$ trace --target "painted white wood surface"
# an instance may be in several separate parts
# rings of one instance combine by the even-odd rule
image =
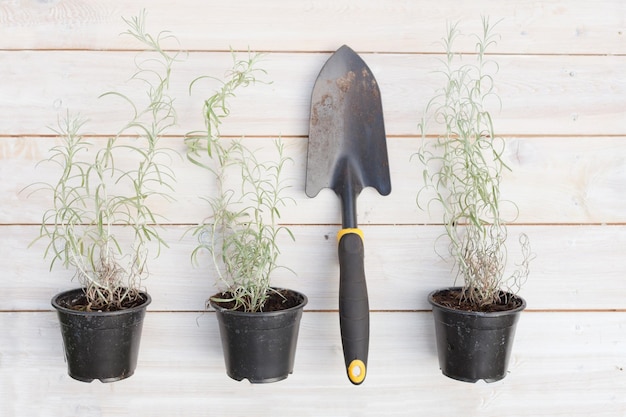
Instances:
[[[523,231],[528,234],[537,257],[531,265],[531,276],[520,294],[527,298],[529,310],[626,310],[626,289],[623,283],[623,276],[626,269],[626,226],[510,226],[511,241],[510,250],[511,268],[517,259],[516,236]],[[391,225],[365,226],[365,256],[370,308],[377,311],[430,309],[425,297],[432,289],[453,284],[451,265],[435,253],[433,242],[442,232],[440,226],[397,226]],[[3,226],[4,235],[0,242],[0,270],[4,271],[3,294],[0,300],[0,310],[49,310],[49,300],[56,292],[74,287],[75,283],[68,281],[72,274],[61,269],[48,272],[48,263],[41,258],[43,243],[27,250],[26,246],[37,232],[37,226]],[[278,286],[294,288],[306,293],[309,299],[307,310],[336,310],[338,301],[338,271],[335,236],[340,225],[294,226],[295,244],[285,237],[281,262],[296,272],[278,271],[273,281]],[[196,242],[183,236],[188,227],[168,227],[165,234],[172,246],[151,264],[151,276],[144,283],[154,299],[149,310],[160,311],[195,311],[203,309],[206,299],[216,291],[214,272],[208,262],[195,268],[191,264],[189,256]]]
[[[498,93],[503,102],[501,112],[494,108],[494,124],[500,135],[622,134],[626,123],[626,46],[619,56],[521,55],[497,55],[500,71],[496,76]],[[129,109],[118,100],[97,98],[107,90],[120,89],[134,99],[140,100],[144,95],[141,83],[125,83],[134,73],[133,63],[137,52],[67,51],[0,51],[0,65],[3,75],[3,93],[0,97],[0,122],[6,132],[18,135],[51,133],[47,127],[56,123],[56,113],[69,109],[90,119],[89,129],[100,134],[115,134],[127,118]],[[241,91],[232,102],[232,113],[222,128],[222,135],[239,135],[301,136],[308,133],[310,93],[320,68],[329,57],[329,53],[293,53],[269,52],[262,64],[268,73],[264,79],[272,84],[259,84]],[[429,99],[444,80],[435,71],[440,68],[440,56],[420,53],[404,54],[362,54],[380,85],[387,135],[417,135],[417,124]],[[222,76],[232,63],[230,53],[206,52],[190,52],[186,60],[174,65],[171,93],[176,99],[179,117],[178,127],[170,132],[182,134],[202,127],[201,111],[203,102],[213,91],[214,85],[201,86],[189,96],[189,83],[200,75]],[[340,47],[344,40],[337,40],[336,48]],[[439,33],[445,32],[445,21]]]
[[[626,416],[626,257],[626,33],[626,3],[621,0],[474,1],[333,0],[209,1],[0,0],[0,351],[0,416],[279,416],[283,415],[324,416]],[[267,51],[265,64],[271,84],[252,87],[240,92],[222,132],[264,147],[281,135],[294,162],[286,171],[297,205],[283,211],[283,222],[293,228],[297,242],[284,246],[282,258],[298,275],[280,272],[273,283],[304,291],[310,298],[303,319],[294,375],[279,383],[259,386],[231,381],[225,374],[214,314],[203,312],[204,300],[215,290],[213,273],[207,263],[194,268],[188,259],[194,240],[183,235],[188,226],[202,220],[208,210],[197,194],[214,189],[206,174],[182,162],[175,162],[179,183],[177,201],[162,207],[168,219],[165,231],[173,247],[151,265],[152,275],[145,283],[153,298],[147,317],[137,373],[130,379],[112,384],[82,384],[67,377],[57,322],[48,302],[55,292],[75,286],[62,269],[49,272],[39,242],[29,249],[46,203],[45,196],[20,192],[26,184],[51,176],[47,166],[34,167],[55,142],[48,128],[67,107],[92,119],[86,130],[95,142],[117,131],[128,114],[113,101],[97,98],[102,92],[120,87],[136,98],[144,93],[126,81],[132,74],[137,45],[117,35],[125,29],[121,16],[133,16],[146,7],[149,28],[174,31],[189,56],[175,68],[173,87],[180,118],[167,143],[180,150],[184,133],[201,127],[200,108],[206,92],[187,93],[188,82],[202,73],[219,76],[230,66],[229,48]],[[442,233],[437,210],[429,213],[417,209],[414,196],[421,185],[421,167],[409,157],[419,146],[417,123],[428,98],[440,83],[435,71],[446,22],[461,19],[464,31],[477,30],[480,13],[499,19],[502,38],[494,52],[500,66],[496,84],[504,106],[495,114],[496,129],[507,141],[506,161],[513,170],[504,177],[503,194],[517,203],[520,213],[511,229],[511,258],[516,259],[515,234],[527,232],[537,256],[522,294],[529,303],[519,325],[509,376],[496,384],[465,384],[444,378],[438,370],[430,312],[424,296],[435,288],[451,284],[450,265],[434,252],[434,241]],[[344,376],[337,315],[338,272],[335,237],[340,221],[338,199],[328,191],[311,200],[303,194],[310,92],[321,65],[344,42],[361,52],[382,87],[393,190],[387,198],[365,189],[358,201],[359,219],[366,236],[366,267],[370,297],[372,331],[368,380],[360,387],[352,387]],[[460,49],[471,52],[471,42],[462,39]]]
[[[626,325],[619,315],[608,313],[526,313],[521,318],[508,376],[501,382],[469,384],[456,382],[442,376],[438,370],[431,313],[396,312],[372,314],[372,334],[368,381],[357,388],[345,382],[337,313],[307,312],[303,315],[294,371],[286,380],[274,384],[254,385],[232,381],[225,374],[216,320],[213,313],[147,313],[136,375],[126,380],[111,384],[77,382],[64,375],[62,344],[54,313],[36,313],[3,313],[0,322],[6,335],[16,341],[5,346],[0,371],[3,381],[2,415],[47,416],[220,416],[227,415],[292,416],[412,416],[426,414],[430,416],[529,416],[616,417],[626,414],[626,383],[624,351]]]
[[[626,222],[626,193],[622,192],[626,180],[626,142],[623,137],[604,136],[552,137],[507,137],[507,151],[503,158],[512,171],[506,172],[502,187],[504,198],[513,200],[518,208],[517,212],[511,205],[505,205],[508,216],[512,218],[517,214],[516,223],[527,224],[570,224],[574,223],[617,224]],[[26,189],[30,184],[50,178],[57,174],[55,165],[37,164],[57,142],[52,138],[22,137],[0,137],[0,177],[15,180],[0,182],[0,188],[5,204],[0,205],[0,224],[35,224],[41,221],[43,208],[49,203],[50,195],[45,193],[31,193],[37,188]],[[360,224],[388,224],[392,212],[393,224],[407,225],[439,222],[441,217],[439,209],[433,205],[430,211],[420,209],[416,203],[417,192],[423,187],[422,168],[417,158],[410,158],[418,149],[422,139],[414,137],[390,137],[388,141],[392,187],[392,194],[383,198],[371,189],[364,190],[357,202]],[[307,137],[283,137],[286,153],[294,162],[285,166],[285,179],[288,186],[287,195],[295,200],[297,204],[282,212],[282,222],[288,224],[336,224],[340,222],[339,201],[331,190],[324,190],[314,198],[307,198],[304,191]],[[162,214],[173,224],[194,224],[206,217],[208,205],[200,198],[200,194],[210,195],[215,188],[211,176],[180,158],[173,161],[177,179],[177,200],[162,207]],[[260,148],[259,158],[273,158],[273,138],[249,138],[251,146]],[[182,136],[166,140],[166,146],[185,152]],[[425,207],[429,197],[426,191],[420,201]],[[107,139],[89,139],[93,144]]]
[[[133,48],[122,39],[110,36],[126,30],[119,16],[133,16],[143,7],[148,8],[155,28],[167,28],[176,33],[183,48],[190,50],[227,50],[231,46],[236,49],[295,51],[335,51],[338,42],[350,43],[359,51],[393,52],[440,51],[437,45],[446,21],[466,20],[468,31],[480,30],[479,14],[487,14],[503,20],[501,49],[527,54],[618,54],[624,52],[625,6],[621,0],[568,1],[556,0],[541,1],[513,0],[505,2],[485,0],[464,4],[454,0],[439,0],[435,6],[428,0],[299,0],[295,1],[275,0],[258,1],[244,0],[184,0],[173,3],[167,0],[135,1],[113,0],[69,0],[61,1],[5,0],[0,3],[0,49],[120,49]],[[464,43],[465,50],[471,50],[473,46],[469,41]]]

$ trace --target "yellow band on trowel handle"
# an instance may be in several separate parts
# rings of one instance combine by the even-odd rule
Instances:
[[[362,230],[357,228],[344,228],[339,231],[337,235],[337,240],[340,241],[343,236],[347,234],[356,234],[360,236],[361,240],[364,240],[364,235]]]

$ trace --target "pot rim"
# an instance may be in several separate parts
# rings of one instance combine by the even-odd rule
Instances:
[[[209,305],[217,312],[228,314],[236,315],[244,317],[257,317],[262,316],[269,317],[283,314],[291,312],[296,310],[303,309],[307,305],[308,301],[308,297],[301,292],[287,288],[275,287],[271,287],[272,289],[277,290],[286,290],[296,294],[300,296],[302,300],[299,304],[290,308],[281,310],[266,312],[262,311],[254,312],[245,312],[234,310],[229,309],[221,306],[210,298],[209,299]]]
[[[85,288],[81,287],[62,291],[53,296],[51,300],[51,304],[57,311],[72,315],[97,317],[102,316],[114,316],[134,313],[144,309],[150,304],[152,300],[150,295],[144,291],[139,291],[146,299],[143,303],[135,307],[114,311],[80,311],[71,309],[63,306],[58,303],[58,300],[62,297],[73,293],[84,292]]]
[[[515,314],[521,312],[526,308],[527,304],[524,298],[516,294],[504,292],[511,295],[518,299],[522,302],[521,306],[511,310],[491,312],[470,311],[462,310],[444,306],[434,301],[433,296],[437,293],[447,290],[461,290],[462,287],[457,286],[455,287],[447,287],[438,289],[430,292],[427,298],[429,302],[432,306],[442,310],[459,314],[481,317],[497,317]]]

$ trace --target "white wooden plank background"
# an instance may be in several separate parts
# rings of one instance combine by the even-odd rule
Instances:
[[[409,416],[626,416],[626,257],[626,39],[626,4],[621,0],[476,1],[472,2],[414,0],[234,1],[0,0],[0,271],[0,416],[194,416],[198,415]],[[283,222],[293,228],[297,241],[284,246],[282,260],[298,274],[278,273],[273,283],[304,291],[310,299],[303,319],[294,375],[279,383],[260,386],[234,382],[225,375],[215,317],[203,311],[204,301],[215,289],[210,265],[192,266],[188,258],[194,241],[183,231],[207,215],[197,190],[210,193],[214,186],[204,173],[181,161],[174,164],[179,182],[177,201],[162,208],[168,219],[165,231],[173,247],[151,265],[152,275],[145,283],[153,298],[146,321],[138,370],[131,379],[112,384],[81,384],[67,377],[57,323],[48,301],[54,293],[74,286],[64,270],[49,271],[39,243],[27,250],[37,231],[46,202],[45,196],[19,192],[28,184],[51,175],[48,167],[33,168],[55,142],[48,128],[67,107],[91,118],[87,131],[95,142],[117,131],[127,114],[113,101],[97,98],[103,91],[122,88],[135,98],[144,92],[126,83],[139,46],[117,35],[125,29],[121,16],[131,17],[146,7],[149,29],[174,31],[189,56],[175,68],[173,87],[180,118],[167,142],[182,150],[182,135],[201,126],[202,91],[187,95],[187,83],[200,74],[222,75],[230,63],[229,47],[267,52],[264,64],[272,84],[255,86],[240,93],[222,132],[264,147],[281,135],[294,162],[286,171],[297,206],[283,210]],[[435,73],[446,22],[462,19],[463,30],[477,30],[481,12],[498,21],[502,39],[493,52],[501,67],[496,84],[504,106],[495,115],[496,129],[507,140],[506,162],[514,169],[504,177],[503,194],[517,203],[520,212],[510,234],[528,233],[537,256],[522,294],[529,303],[519,325],[509,376],[495,384],[466,384],[443,378],[438,369],[433,337],[432,317],[424,296],[432,289],[451,284],[450,265],[436,255],[433,243],[441,231],[437,209],[430,214],[417,209],[414,196],[421,185],[421,167],[409,158],[419,147],[417,121],[439,80]],[[309,200],[303,193],[310,92],[321,65],[344,42],[360,52],[375,74],[383,95],[393,190],[387,198],[365,189],[358,201],[359,219],[366,235],[366,263],[372,322],[369,375],[363,386],[352,387],[344,376],[336,308],[338,287],[335,236],[340,224],[339,203],[331,191]],[[462,39],[460,49],[471,52],[471,42]],[[515,239],[511,239],[511,258],[516,258]]]
[[[440,0],[435,5],[427,0],[369,0],[365,1],[343,0],[269,0],[261,2],[246,0],[215,1],[187,0],[173,4],[166,0],[136,1],[112,0],[67,0],[63,1],[5,0],[0,5],[0,49],[125,49],[131,47],[123,39],[110,36],[126,30],[119,16],[133,16],[143,7],[149,8],[152,21],[157,28],[167,28],[176,33],[183,48],[190,50],[227,50],[229,46],[239,49],[294,51],[335,51],[338,42],[351,43],[357,50],[384,52],[441,52],[437,45],[446,21],[467,20],[468,31],[479,30],[479,14],[489,14],[495,19],[504,19],[501,30],[503,38],[499,48],[525,54],[619,54],[624,52],[625,6],[621,0],[526,1],[518,0],[503,2],[484,0],[465,6],[454,0]],[[469,41],[463,45],[469,51],[473,46]]]
[[[574,134],[596,135],[615,135],[623,133],[626,117],[626,58],[622,56],[516,55],[497,55],[500,71],[497,75],[498,89],[503,105],[494,120],[499,134],[550,135]],[[56,122],[56,113],[67,108],[90,119],[89,128],[101,134],[114,134],[128,115],[128,109],[117,100],[97,98],[105,91],[119,88],[138,101],[145,96],[140,84],[124,84],[133,73],[132,64],[137,52],[67,51],[30,51],[0,51],[0,63],[3,73],[3,94],[0,98],[0,122],[6,131],[15,134],[50,134],[48,127]],[[310,93],[320,68],[329,57],[329,53],[287,53],[269,52],[262,66],[269,72],[265,79],[273,83],[242,90],[233,104],[233,112],[221,132],[226,135],[302,136],[308,133]],[[386,130],[389,135],[416,135],[418,121],[428,100],[443,80],[435,71],[440,67],[439,56],[420,53],[405,54],[363,54],[381,88]],[[189,95],[189,82],[201,75],[222,76],[232,63],[230,53],[190,52],[186,60],[175,65],[171,90],[177,102],[180,126],[171,132],[183,134],[203,126],[201,116],[202,102],[213,91],[209,85],[204,91],[200,88]],[[37,83],[33,83],[32,71],[44,67],[46,71],[36,71]],[[445,32],[445,19],[440,32]],[[344,40],[337,40],[337,48]]]
[[[4,415],[62,416],[155,416],[256,415],[353,416],[409,416],[425,414],[436,416],[483,416],[487,415],[605,417],[623,416],[626,409],[623,393],[626,389],[623,348],[625,324],[619,315],[608,313],[526,313],[521,318],[508,376],[501,382],[469,384],[457,382],[441,376],[438,370],[431,313],[373,313],[371,350],[367,383],[355,388],[345,381],[337,315],[333,313],[304,313],[293,375],[280,383],[261,385],[234,382],[225,376],[217,326],[213,313],[147,314],[137,371],[131,378],[113,384],[79,383],[64,375],[61,340],[54,313],[37,313],[5,313],[0,316],[0,324],[16,342],[4,347],[1,373],[5,395],[0,408]]]
[[[532,224],[567,224],[578,223],[617,224],[626,222],[626,194],[622,191],[626,180],[626,141],[621,137],[606,136],[552,137],[507,137],[508,146],[505,161],[513,171],[506,172],[502,190],[505,198],[513,200],[518,207],[517,223]],[[55,175],[55,166],[36,163],[46,157],[48,149],[57,143],[51,138],[23,137],[0,137],[0,178],[16,178],[12,181],[0,182],[0,187],[5,203],[0,206],[0,224],[39,223],[42,217],[42,207],[49,203],[50,194],[30,192],[29,185]],[[393,223],[410,225],[436,222],[441,218],[437,207],[431,207],[431,213],[416,206],[416,195],[422,184],[422,168],[417,159],[411,157],[418,149],[422,140],[414,137],[394,137],[388,139],[388,150],[391,161],[392,194],[383,198],[370,188],[363,191],[357,203],[360,224],[385,224],[389,222],[389,211],[393,210]],[[340,222],[339,202],[331,190],[324,190],[314,199],[307,198],[304,193],[307,138],[288,137],[282,138],[286,146],[286,153],[294,162],[286,165],[285,179],[289,187],[287,194],[297,202],[291,209],[282,211],[282,222],[289,224],[336,224]],[[163,215],[173,223],[194,224],[205,217],[208,209],[207,205],[199,196],[199,191],[209,195],[215,188],[209,175],[197,168],[188,166],[183,159],[173,160],[177,177],[178,189],[175,201],[163,208]],[[260,158],[273,158],[272,138],[254,138],[254,146],[261,148]],[[167,146],[184,152],[182,137],[167,139]],[[511,217],[515,215],[514,207],[504,205]],[[421,204],[427,203],[429,197],[425,192]],[[89,139],[95,143],[106,139]]]
[[[512,262],[517,260],[516,234],[523,231],[528,234],[537,257],[531,266],[532,273],[521,294],[527,298],[529,310],[626,310],[626,291],[622,280],[626,265],[626,226],[516,226],[510,228],[511,239],[510,254]],[[426,296],[432,289],[453,283],[450,273],[451,265],[435,254],[433,242],[441,233],[441,226],[396,226],[392,225],[370,226],[364,226],[366,267],[371,309],[380,311],[395,310],[429,310]],[[6,226],[0,244],[0,270],[4,270],[3,294],[0,300],[0,310],[49,310],[49,299],[54,293],[75,286],[69,279],[71,274],[61,269],[48,272],[48,263],[41,258],[43,243],[27,250],[26,246],[37,232],[37,226]],[[281,260],[297,274],[279,270],[273,283],[303,291],[309,298],[308,310],[336,310],[338,301],[338,271],[335,236],[340,225],[293,226],[296,242],[292,244],[286,237]],[[144,282],[154,299],[149,310],[164,311],[201,311],[208,296],[215,292],[213,271],[208,262],[194,269],[189,258],[194,244],[193,239],[182,238],[187,226],[168,227],[165,234],[173,245],[161,257],[151,264],[151,277]]]

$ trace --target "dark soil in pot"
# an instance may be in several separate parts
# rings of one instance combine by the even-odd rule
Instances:
[[[113,382],[130,377],[134,372],[136,368],[143,324],[146,308],[151,303],[151,297],[146,293],[139,293],[144,303],[130,308],[114,311],[81,311],[80,305],[84,295],[83,289],[75,289],[57,294],[52,300],[52,305],[56,310],[61,325],[61,329],[69,375],[73,378],[85,382],[90,382],[97,379],[103,382]]]
[[[282,296],[277,296],[266,304],[263,312],[256,312],[252,313],[232,310],[221,304],[211,300],[210,304],[216,311],[219,326],[226,369],[228,376],[238,381],[247,379],[252,383],[266,383],[279,381],[286,378],[293,372],[297,342],[302,311],[308,300],[305,295],[291,290],[277,289]],[[223,297],[220,293],[215,297]]]
[[[443,374],[451,378],[468,382],[475,382],[482,379],[488,382],[495,382],[506,376],[516,328],[520,313],[526,306],[526,302],[521,297],[510,294],[503,294],[503,303],[487,308],[483,311],[469,311],[468,307],[457,303],[461,289],[456,287],[432,292],[428,298],[433,310],[435,326],[439,364]]]

